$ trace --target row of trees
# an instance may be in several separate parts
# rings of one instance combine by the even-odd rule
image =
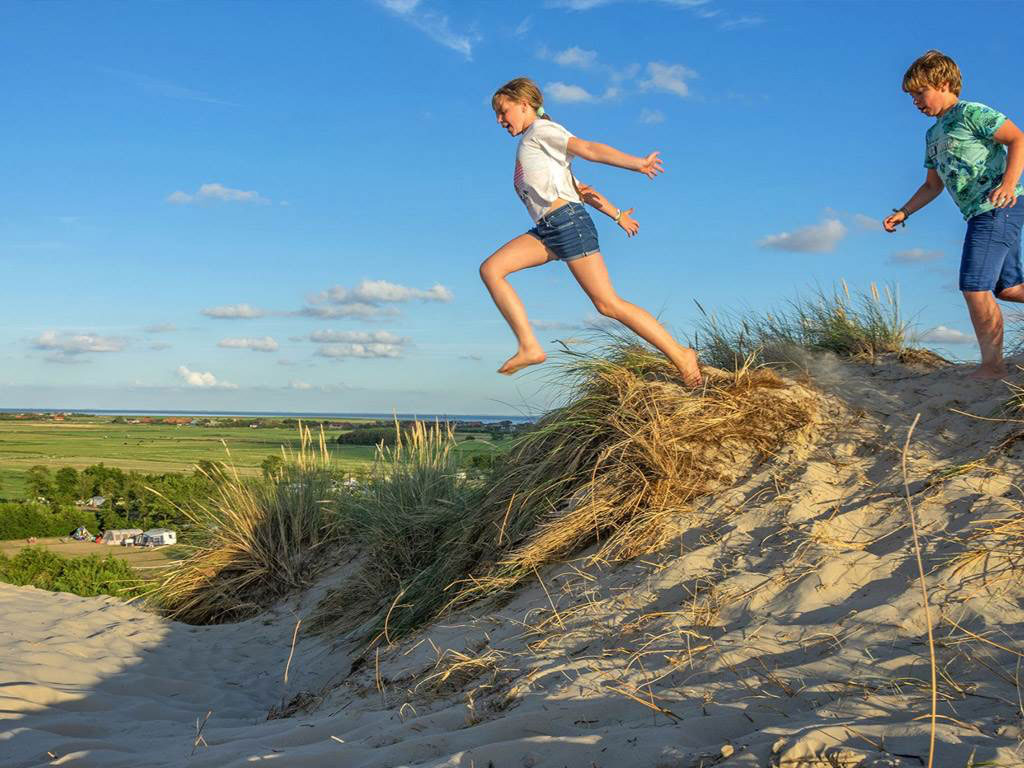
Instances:
[[[193,503],[207,500],[215,488],[219,473],[216,465],[211,462],[208,466],[189,474],[174,473],[142,474],[100,464],[89,466],[80,472],[72,467],[62,467],[52,474],[49,468],[39,465],[30,468],[26,479],[27,495],[30,500],[43,500],[55,513],[96,496],[102,496],[105,502],[95,512],[100,528],[180,525],[185,521],[181,509]]]

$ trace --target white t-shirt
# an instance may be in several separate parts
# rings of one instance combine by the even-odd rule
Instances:
[[[522,135],[517,151],[514,178],[515,192],[524,203],[535,224],[557,199],[579,203],[581,202],[570,173],[570,163],[573,156],[568,152],[568,141],[573,135],[562,126],[548,119],[537,118]]]

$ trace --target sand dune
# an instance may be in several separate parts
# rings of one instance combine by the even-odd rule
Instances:
[[[0,763],[5,766],[287,766],[617,767],[624,766],[919,766],[928,757],[930,670],[925,621],[899,467],[901,447],[913,415],[922,414],[908,455],[910,491],[922,531],[940,673],[937,766],[1024,766],[1018,663],[1024,650],[1024,586],[999,554],[964,565],[969,536],[982,523],[1020,514],[1023,444],[1013,439],[1022,425],[997,419],[1009,393],[1004,383],[972,383],[961,367],[915,368],[895,363],[868,367],[822,359],[811,365],[811,381],[825,395],[817,440],[743,474],[732,487],[680,519],[680,537],[658,555],[614,566],[581,560],[543,570],[540,580],[497,609],[477,605],[355,665],[360,649],[300,634],[286,684],[283,678],[296,619],[309,613],[323,587],[345,576],[340,568],[314,590],[255,619],[231,625],[192,628],[109,598],[85,598],[0,585]]]

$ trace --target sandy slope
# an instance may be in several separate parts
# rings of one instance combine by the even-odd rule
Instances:
[[[950,409],[992,418],[1009,395],[1005,385],[968,382],[962,369],[923,370],[895,364],[870,368],[826,361],[814,364],[813,380],[825,393],[824,430],[815,444],[747,471],[736,486],[680,521],[680,539],[659,556],[616,566],[580,562],[544,570],[542,580],[500,608],[457,616],[351,669],[358,649],[300,635],[286,687],[282,679],[296,617],[313,607],[316,592],[257,619],[224,627],[187,627],[108,599],[86,599],[0,585],[0,765],[151,766],[392,766],[555,767],[831,765],[918,766],[927,755],[929,671],[924,619],[898,465],[905,430],[916,412],[922,416],[910,453],[910,489],[922,523],[941,674],[937,766],[1024,765],[1016,654],[974,639],[950,622],[1024,654],[1024,595],[1020,575],[1001,572],[998,558],[963,572],[952,561],[978,523],[1020,511],[1023,443],[1000,445],[1022,425],[978,420]],[[290,700],[311,705],[287,718],[267,720],[268,710]],[[211,709],[201,744],[193,752],[197,725]],[[460,667],[458,652],[476,661]]]

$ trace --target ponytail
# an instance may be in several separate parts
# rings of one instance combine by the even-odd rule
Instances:
[[[526,102],[536,110],[538,118],[550,120],[552,119],[543,108],[543,95],[538,86],[530,78],[520,77],[510,81],[497,90],[492,97],[492,108],[497,111],[502,99],[507,99]]]

